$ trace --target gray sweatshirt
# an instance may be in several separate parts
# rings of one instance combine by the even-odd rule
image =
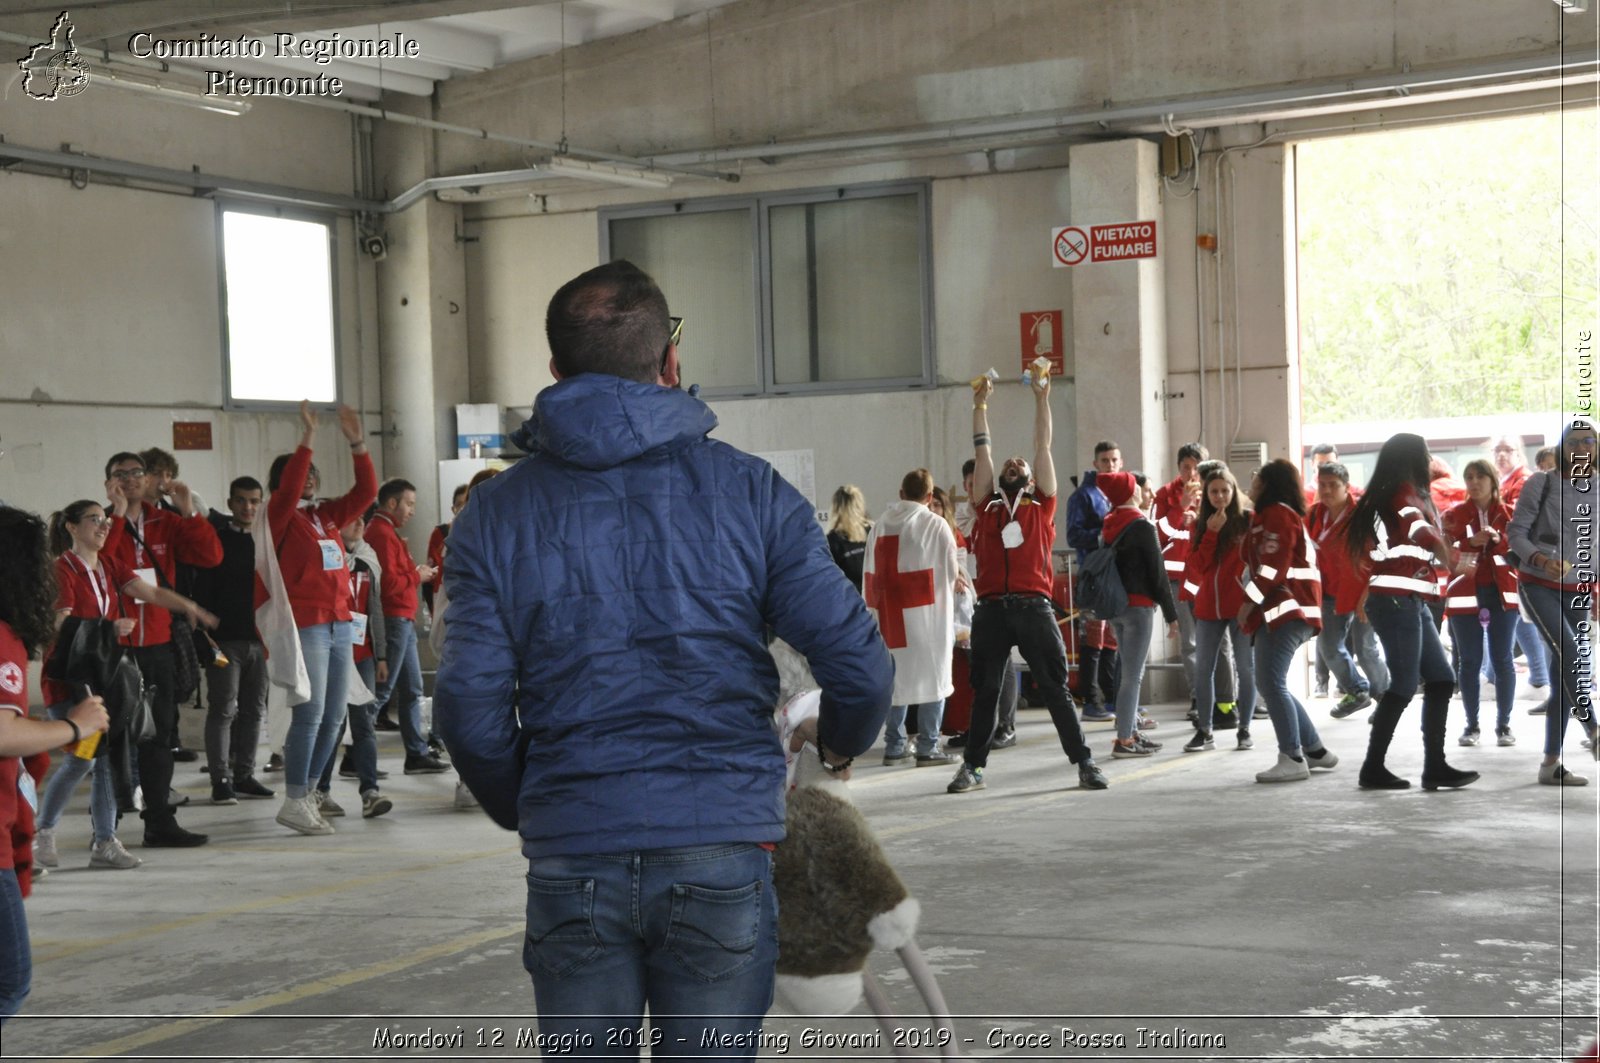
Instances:
[[[1600,485],[1593,476],[1571,479],[1542,471],[1529,475],[1519,496],[1514,515],[1507,529],[1510,548],[1523,560],[1518,573],[1547,581],[1551,578],[1531,561],[1534,552],[1566,561],[1572,566],[1561,582],[1568,587],[1594,583],[1596,571],[1596,511],[1600,506]]]

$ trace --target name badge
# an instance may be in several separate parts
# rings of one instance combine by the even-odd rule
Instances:
[[[153,586],[159,586],[159,582],[154,567],[145,567],[134,570],[137,578]]]
[[[39,806],[39,800],[35,781],[30,773],[19,765],[18,788],[20,794],[31,810],[37,813]]]
[[[344,555],[341,546],[337,541],[330,539],[319,539],[318,543],[321,550],[324,571],[341,570],[345,567]]]
[[[1003,527],[1001,537],[1003,546],[1007,549],[1014,549],[1020,547],[1024,540],[1024,535],[1019,523],[1013,520]]]
[[[352,611],[351,616],[351,643],[355,646],[365,645],[368,625],[368,614]]]

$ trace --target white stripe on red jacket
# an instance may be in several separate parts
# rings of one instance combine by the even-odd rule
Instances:
[[[1479,552],[1478,569],[1487,564],[1492,565],[1493,581],[1505,610],[1515,612],[1520,610],[1517,576],[1504,556],[1508,545],[1507,528],[1512,515],[1509,508],[1502,503],[1490,515],[1489,526],[1501,535],[1496,543],[1481,547],[1470,545],[1467,541],[1484,528],[1477,504],[1469,500],[1453,507],[1442,516],[1441,521],[1446,537],[1459,550]],[[1446,590],[1445,616],[1477,616],[1479,607],[1477,595],[1478,568],[1451,579]]]
[[[1372,563],[1368,583],[1369,592],[1396,596],[1414,594],[1429,598],[1439,597],[1441,589],[1435,566],[1433,547],[1444,542],[1443,533],[1428,517],[1423,498],[1413,487],[1407,485],[1400,488],[1374,522],[1376,540],[1370,555]]]

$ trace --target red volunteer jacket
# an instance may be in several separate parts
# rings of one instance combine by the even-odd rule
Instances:
[[[976,592],[979,600],[1004,595],[1038,595],[1049,598],[1052,588],[1051,551],[1055,536],[1054,520],[1056,496],[1040,497],[1025,491],[1018,500],[1014,516],[1023,533],[1022,545],[1008,550],[1002,542],[1003,529],[1013,517],[1001,494],[996,491],[975,519],[972,534],[972,550],[977,562]]]
[[[1219,550],[1219,537],[1203,525],[1196,524],[1196,538],[1192,539],[1185,567],[1181,598],[1193,602],[1193,612],[1197,619],[1214,621],[1235,619],[1244,601],[1244,575],[1246,567],[1244,546],[1249,534],[1238,535],[1226,550]]]
[[[58,590],[55,608],[77,618],[114,619],[120,616],[119,591],[136,578],[132,572],[102,552],[92,573],[82,559],[69,551],[55,558],[54,567]],[[67,701],[71,695],[69,687],[62,681],[42,676],[41,691],[47,707]]]
[[[1497,543],[1480,547],[1467,544],[1467,540],[1484,529],[1483,517],[1476,504],[1469,499],[1446,512],[1440,520],[1446,537],[1459,550],[1480,553],[1475,569],[1451,579],[1446,590],[1446,616],[1477,616],[1478,608],[1477,591],[1480,586],[1493,585],[1498,589],[1502,607],[1508,611],[1519,610],[1518,578],[1505,555],[1508,545],[1506,529],[1512,515],[1510,508],[1502,503],[1489,514],[1488,525],[1501,535]]]
[[[101,558],[109,558],[137,574],[140,569],[157,569],[163,579],[147,578],[152,586],[173,587],[177,562],[200,568],[213,568],[223,561],[223,550],[215,530],[203,515],[185,517],[141,501],[142,527],[139,531],[143,546],[137,542],[126,518],[115,518],[101,552]],[[171,642],[171,614],[167,609],[143,603],[122,595],[123,615],[135,619],[137,623],[131,635],[121,641],[126,645],[145,647],[162,645]]]
[[[1507,474],[1501,482],[1500,491],[1503,503],[1514,511],[1517,500],[1530,473],[1528,466],[1522,464]]]
[[[366,543],[374,550],[382,570],[380,592],[385,617],[414,619],[418,606],[418,590],[421,583],[417,565],[410,555],[406,542],[387,515],[380,511],[368,525],[365,534]]]
[[[1371,563],[1368,587],[1371,593],[1395,595],[1417,594],[1427,598],[1437,597],[1442,589],[1435,569],[1433,547],[1445,541],[1441,531],[1428,516],[1423,498],[1412,486],[1406,485],[1399,489],[1381,513],[1377,539],[1370,553]]]
[[[1324,603],[1330,603],[1337,614],[1353,613],[1366,584],[1366,573],[1358,570],[1350,558],[1345,546],[1349,522],[1360,494],[1352,490],[1349,501],[1336,519],[1330,519],[1328,507],[1319,502],[1312,506],[1306,517],[1307,530],[1317,550],[1317,562],[1322,584]]]
[[[1316,631],[1320,629],[1322,591],[1317,563],[1317,552],[1307,533],[1301,516],[1286,504],[1276,503],[1254,514],[1245,546],[1245,554],[1251,573],[1243,591],[1253,606],[1243,625],[1244,632],[1252,634],[1264,624],[1270,628],[1276,628],[1293,620],[1304,620]]]
[[[299,446],[286,465],[279,485],[268,501],[268,520],[288,596],[297,627],[306,627],[350,619],[348,579],[340,528],[365,511],[376,498],[378,482],[370,454],[355,454],[355,485],[341,498],[302,508],[299,501],[310,469],[312,450]],[[333,551],[325,564],[323,542],[331,542]]]
[[[1179,477],[1157,490],[1152,507],[1152,513],[1163,555],[1163,564],[1169,581],[1179,582],[1184,578],[1185,566],[1191,547],[1191,539],[1196,529],[1185,524],[1186,502],[1183,479]]]

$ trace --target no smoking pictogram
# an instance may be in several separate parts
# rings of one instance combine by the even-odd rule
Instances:
[[[1089,234],[1083,229],[1075,226],[1055,228],[1052,235],[1052,266],[1059,267],[1074,266],[1084,261],[1088,255],[1090,244]]]

